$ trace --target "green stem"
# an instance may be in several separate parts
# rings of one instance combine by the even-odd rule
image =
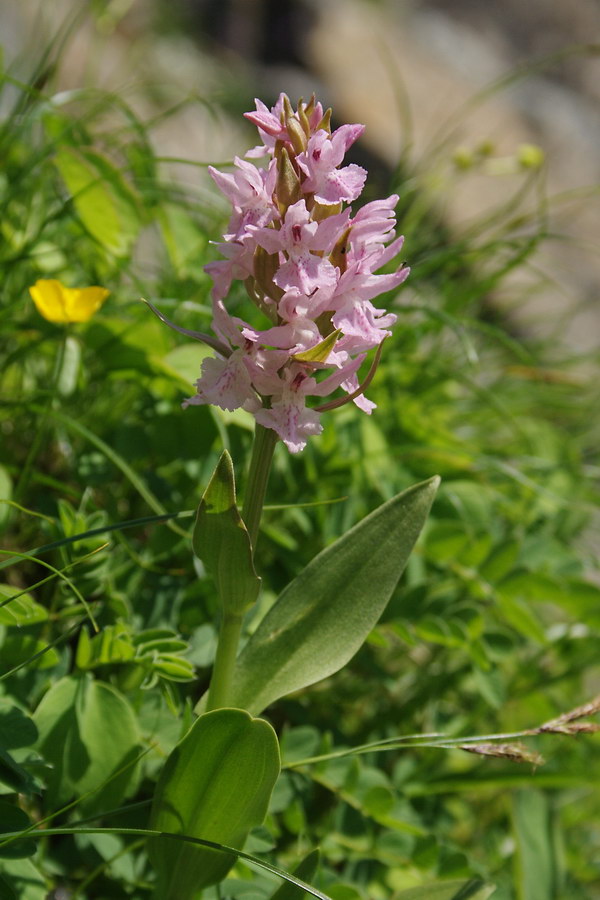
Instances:
[[[243,617],[239,615],[225,614],[222,618],[213,672],[211,680],[206,709],[208,711],[227,706],[236,660],[238,644],[242,626]]]
[[[253,550],[255,550],[274,449],[278,438],[274,431],[257,424],[255,433],[246,491],[242,512],[242,517],[249,533]],[[242,616],[225,612],[222,617],[215,660],[206,707],[207,711],[228,706],[243,618]]]
[[[278,439],[276,432],[257,424],[255,434],[247,486],[241,515],[248,530],[250,536],[253,549],[255,549],[264,502],[274,449]]]

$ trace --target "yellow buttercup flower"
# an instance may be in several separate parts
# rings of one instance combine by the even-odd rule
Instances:
[[[109,294],[108,290],[102,287],[96,286],[80,288],[67,288],[57,279],[41,279],[36,282],[34,286],[30,287],[29,291],[39,313],[47,320],[54,323],[63,323],[86,322],[100,307]]]

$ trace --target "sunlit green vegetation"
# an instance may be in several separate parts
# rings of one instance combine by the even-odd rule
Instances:
[[[211,583],[190,555],[191,515],[224,446],[232,453],[241,494],[252,437],[251,419],[200,406],[181,411],[206,350],[165,327],[139,299],[145,296],[181,327],[205,332],[210,324],[210,282],[203,270],[227,216],[201,165],[193,166],[184,189],[153,152],[152,122],[143,121],[118,96],[88,89],[59,95],[33,71],[27,84],[2,73],[5,115],[0,125],[1,268],[0,523],[3,550],[0,619],[0,824],[9,833],[43,821],[46,827],[146,828],[153,789],[165,757],[193,721],[193,706],[206,688],[214,654],[216,603]],[[369,393],[379,406],[371,418],[349,406],[327,414],[324,433],[295,458],[278,446],[257,557],[264,592],[248,630],[281,589],[315,554],[384,500],[417,481],[438,473],[443,479],[436,505],[399,588],[364,647],[342,672],[266,711],[283,742],[284,763],[399,736],[441,732],[451,738],[528,730],[590,700],[598,692],[600,601],[590,529],[598,495],[594,380],[555,346],[517,337],[494,305],[494,293],[533,258],[548,229],[542,167],[517,164],[513,198],[458,234],[446,228],[427,171],[447,155],[448,191],[465,175],[443,145],[436,157],[402,169],[389,187],[400,194],[399,221],[413,274],[398,296],[384,298],[400,317]],[[379,900],[430,881],[475,877],[496,884],[495,900],[599,897],[598,737],[546,734],[525,740],[526,751],[543,755],[544,765],[434,748],[391,749],[283,770],[265,825],[253,832],[245,850],[290,871],[314,846],[321,846],[321,867],[311,881],[335,900]],[[88,833],[29,839],[0,846],[0,896],[41,900],[62,886],[79,898],[151,898],[154,876],[140,836]],[[69,287],[104,286],[111,295],[88,322],[55,325],[38,314],[27,289],[39,279],[57,279]],[[216,897],[269,898],[278,886],[275,877],[238,862]]]

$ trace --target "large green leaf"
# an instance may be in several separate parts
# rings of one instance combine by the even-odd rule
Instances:
[[[157,784],[151,819],[151,828],[171,833],[178,833],[241,848],[251,828],[262,823],[267,812],[272,791],[280,770],[279,746],[274,730],[266,721],[253,718],[242,709],[218,709],[202,715],[170,755]],[[149,841],[148,852],[157,872],[156,896],[164,900],[192,900],[201,889],[223,879],[235,860],[228,854],[169,838],[156,838]]]
[[[135,777],[135,762],[141,743],[136,717],[127,700],[111,686],[84,676],[61,678],[46,694],[36,710],[33,718],[39,732],[36,748],[52,766],[48,779],[48,804],[52,806],[67,802],[73,797],[93,791],[78,807],[83,815],[118,806]]]
[[[225,450],[221,456],[202,498],[198,509],[192,542],[194,553],[200,558],[215,581],[225,612],[241,616],[255,603],[261,583],[253,566],[253,554],[250,536],[237,508],[233,465],[229,453]]]
[[[248,641],[238,660],[230,696],[230,703],[256,714],[281,697],[321,680],[342,668],[358,650],[380,617],[403,571],[411,551],[425,522],[440,480],[435,477],[408,489],[384,504],[317,556],[283,592]]]

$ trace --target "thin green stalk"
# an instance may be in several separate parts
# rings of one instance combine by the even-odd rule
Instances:
[[[271,465],[275,446],[278,440],[277,433],[256,423],[255,433],[247,485],[242,512],[242,518],[248,530],[253,548],[255,549]]]
[[[210,685],[206,709],[209,711],[227,706],[234,671],[239,639],[241,632],[243,617],[239,615],[225,614],[222,618],[213,672]]]
[[[255,549],[274,450],[278,438],[274,431],[257,424],[255,433],[246,491],[242,512],[242,517],[249,533],[253,550]],[[222,617],[215,661],[208,696],[206,709],[210,710],[224,707],[228,705],[243,618],[241,615],[225,612]]]

